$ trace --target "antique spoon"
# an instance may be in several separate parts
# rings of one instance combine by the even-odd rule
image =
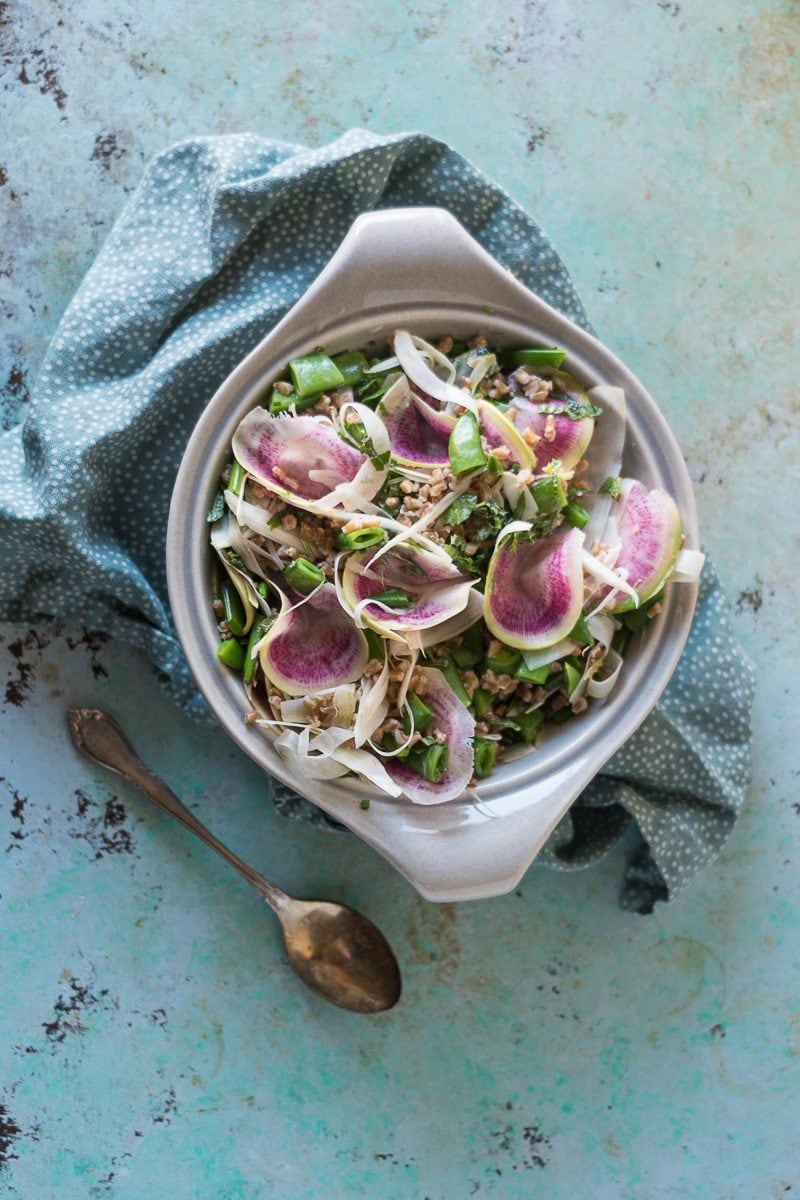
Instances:
[[[155,803],[190,830],[229,863],[259,892],[281,923],[288,961],[303,983],[332,1003],[354,1012],[375,1013],[390,1009],[400,999],[401,983],[397,960],[380,930],[362,914],[346,906],[323,901],[303,901],[292,898],[262,877],[218,840],[154,773],[143,764],[117,724],[109,715],[99,710],[73,709],[69,711],[69,729],[77,750],[130,781]]]

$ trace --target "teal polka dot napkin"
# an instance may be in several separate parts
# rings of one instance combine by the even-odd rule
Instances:
[[[144,649],[182,707],[195,716],[207,715],[176,642],[166,599],[164,539],[172,483],[189,434],[208,399],[233,367],[293,305],[328,260],[359,213],[372,208],[431,204],[444,206],[517,277],[578,324],[590,327],[569,275],[541,229],[496,186],[450,148],[419,133],[382,137],[357,129],[316,151],[247,134],[191,140],[168,149],[152,162],[59,325],[35,387],[26,420],[0,437],[0,619],[31,622],[58,617],[103,629]],[[635,824],[640,836],[626,875],[622,903],[641,912],[676,894],[721,848],[741,808],[748,769],[753,674],[731,634],[717,578],[708,565],[688,649],[658,708],[584,793],[549,841],[540,861],[559,869],[576,869],[597,860]],[[288,815],[329,825],[321,812],[276,784],[273,799]]]

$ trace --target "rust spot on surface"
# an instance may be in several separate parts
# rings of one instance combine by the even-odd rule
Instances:
[[[4,186],[8,180],[8,176],[6,171],[4,167],[0,165],[0,186]]]
[[[424,964],[435,963],[435,972],[438,979],[443,982],[451,978],[460,964],[461,949],[456,930],[457,916],[456,904],[444,904],[428,905],[421,909],[417,923],[408,929],[405,936],[415,962]]]
[[[0,1105],[0,1169],[11,1160],[18,1157],[14,1149],[14,1144],[17,1138],[22,1132],[21,1128],[3,1105]]]
[[[125,826],[127,814],[123,804],[116,795],[105,801],[102,809],[81,789],[75,789],[76,806],[75,813],[68,817],[69,833],[72,838],[85,841],[94,853],[94,859],[99,860],[107,855],[124,853],[135,854],[135,844],[131,830]]]
[[[111,640],[111,635],[103,631],[97,630],[88,630],[84,628],[82,637],[74,640],[67,635],[66,640],[69,649],[74,650],[81,646],[85,647],[90,656],[90,664],[92,672],[95,678],[108,678],[108,671],[99,660],[98,656],[101,648]]]
[[[99,163],[104,170],[110,170],[112,163],[125,155],[127,151],[118,145],[116,132],[106,131],[97,135],[91,156],[91,160]]]
[[[67,995],[60,993],[53,1007],[55,1015],[53,1021],[41,1023],[49,1043],[56,1044],[63,1043],[69,1034],[86,1032],[82,1018],[87,1011],[97,1006],[108,1007],[108,989],[103,989],[95,994],[88,985],[82,983],[74,977],[69,978]]]
[[[741,591],[738,596],[737,601],[737,611],[742,612],[747,608],[754,613],[758,612],[762,606],[763,602],[763,594],[762,585],[759,580],[752,588]]]

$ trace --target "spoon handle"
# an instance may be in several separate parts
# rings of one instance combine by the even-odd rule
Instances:
[[[252,885],[276,912],[288,899],[286,894],[266,880],[216,838],[194,814],[171,790],[162,780],[144,765],[120,728],[110,715],[99,710],[73,709],[69,713],[69,727],[73,742],[81,753],[131,782],[158,806],[168,813],[214,850]]]

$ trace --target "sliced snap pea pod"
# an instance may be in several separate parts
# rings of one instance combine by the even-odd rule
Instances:
[[[474,742],[474,774],[479,779],[486,778],[491,772],[495,763],[497,751],[497,743],[486,739],[476,738]]]
[[[298,557],[286,566],[282,573],[288,584],[296,591],[306,596],[322,583],[325,577],[323,572],[315,565],[303,557]]]
[[[545,514],[551,514],[563,508],[567,502],[566,492],[557,475],[551,474],[530,484],[530,491],[536,503],[539,512]]]
[[[236,495],[240,496],[246,479],[246,473],[244,469],[238,461],[234,459],[231,467],[228,484],[228,489]]]
[[[462,681],[457,667],[450,657],[448,656],[434,661],[434,666],[441,670],[450,687],[466,707],[470,705],[470,700]]]
[[[337,544],[342,548],[354,550],[362,550],[379,544],[385,540],[387,532],[378,526],[365,526],[347,533],[341,532],[337,534]]]
[[[372,601],[381,603],[391,608],[402,609],[409,609],[412,605],[412,599],[404,590],[398,587],[393,587],[374,594],[370,598]]]
[[[434,717],[433,712],[415,692],[408,692],[407,701],[411,714],[404,712],[401,724],[404,731],[408,736],[411,732],[411,716],[413,716],[415,731],[423,733]]]
[[[368,364],[365,356],[361,352],[357,351],[345,351],[332,356],[332,361],[344,379],[345,385],[350,386],[360,381]]]
[[[386,652],[384,640],[373,630],[369,628],[364,628],[363,632],[367,641],[370,657],[370,659],[376,659],[381,662],[385,662]]]
[[[566,523],[576,528],[583,529],[589,523],[590,515],[586,509],[574,502],[568,502],[563,510],[563,516]]]
[[[220,582],[219,594],[223,607],[223,618],[232,634],[236,637],[241,636],[245,633],[246,617],[243,603],[237,591],[229,577],[225,576]]]
[[[571,695],[580,681],[582,674],[582,669],[575,666],[573,662],[569,660],[565,660],[563,668],[564,674],[564,685],[568,695]]]
[[[541,708],[529,712],[509,710],[508,715],[518,726],[522,738],[527,744],[531,744],[541,729],[544,722],[544,713]]]
[[[446,745],[435,744],[421,749],[417,749],[410,752],[405,760],[407,765],[430,782],[435,784],[440,782],[444,775],[447,768],[449,757],[449,752]]]
[[[453,473],[457,476],[486,465],[486,456],[481,443],[480,430],[477,419],[471,411],[466,411],[458,419],[450,434],[448,445],[448,452]]]
[[[489,669],[499,674],[514,674],[522,659],[520,652],[505,646],[501,647],[494,656],[488,656],[486,660],[486,664]]]
[[[569,638],[585,646],[591,646],[595,644],[595,639],[588,629],[584,616],[580,616],[574,627],[569,634]]]
[[[624,624],[629,631],[635,632],[644,627],[647,623],[649,619],[649,610],[657,603],[661,603],[664,598],[664,592],[662,591],[647,601],[638,608],[621,613],[621,618]]]
[[[479,662],[481,658],[481,652],[472,650],[467,645],[464,644],[451,648],[450,653],[453,660],[460,669],[467,669],[473,666]]]
[[[557,348],[526,348],[510,352],[504,355],[504,361],[513,367],[523,366],[535,368],[542,367],[559,368],[563,362],[566,352]]]
[[[540,686],[544,685],[548,681],[550,670],[549,664],[530,670],[522,660],[513,673],[514,678]]]
[[[243,671],[244,680],[248,682],[253,678],[258,660],[255,654],[255,648],[274,620],[274,616],[267,616],[256,621],[251,630],[244,654]]]
[[[346,379],[331,358],[320,353],[294,359],[289,362],[289,368],[297,394],[301,400],[344,385]]]
[[[241,643],[234,638],[222,640],[218,645],[216,653],[218,658],[229,667],[236,670],[241,671],[244,665],[245,659],[245,650]]]
[[[472,707],[475,717],[479,719],[483,717],[491,707],[494,697],[490,692],[478,686],[473,693],[472,703]]]

